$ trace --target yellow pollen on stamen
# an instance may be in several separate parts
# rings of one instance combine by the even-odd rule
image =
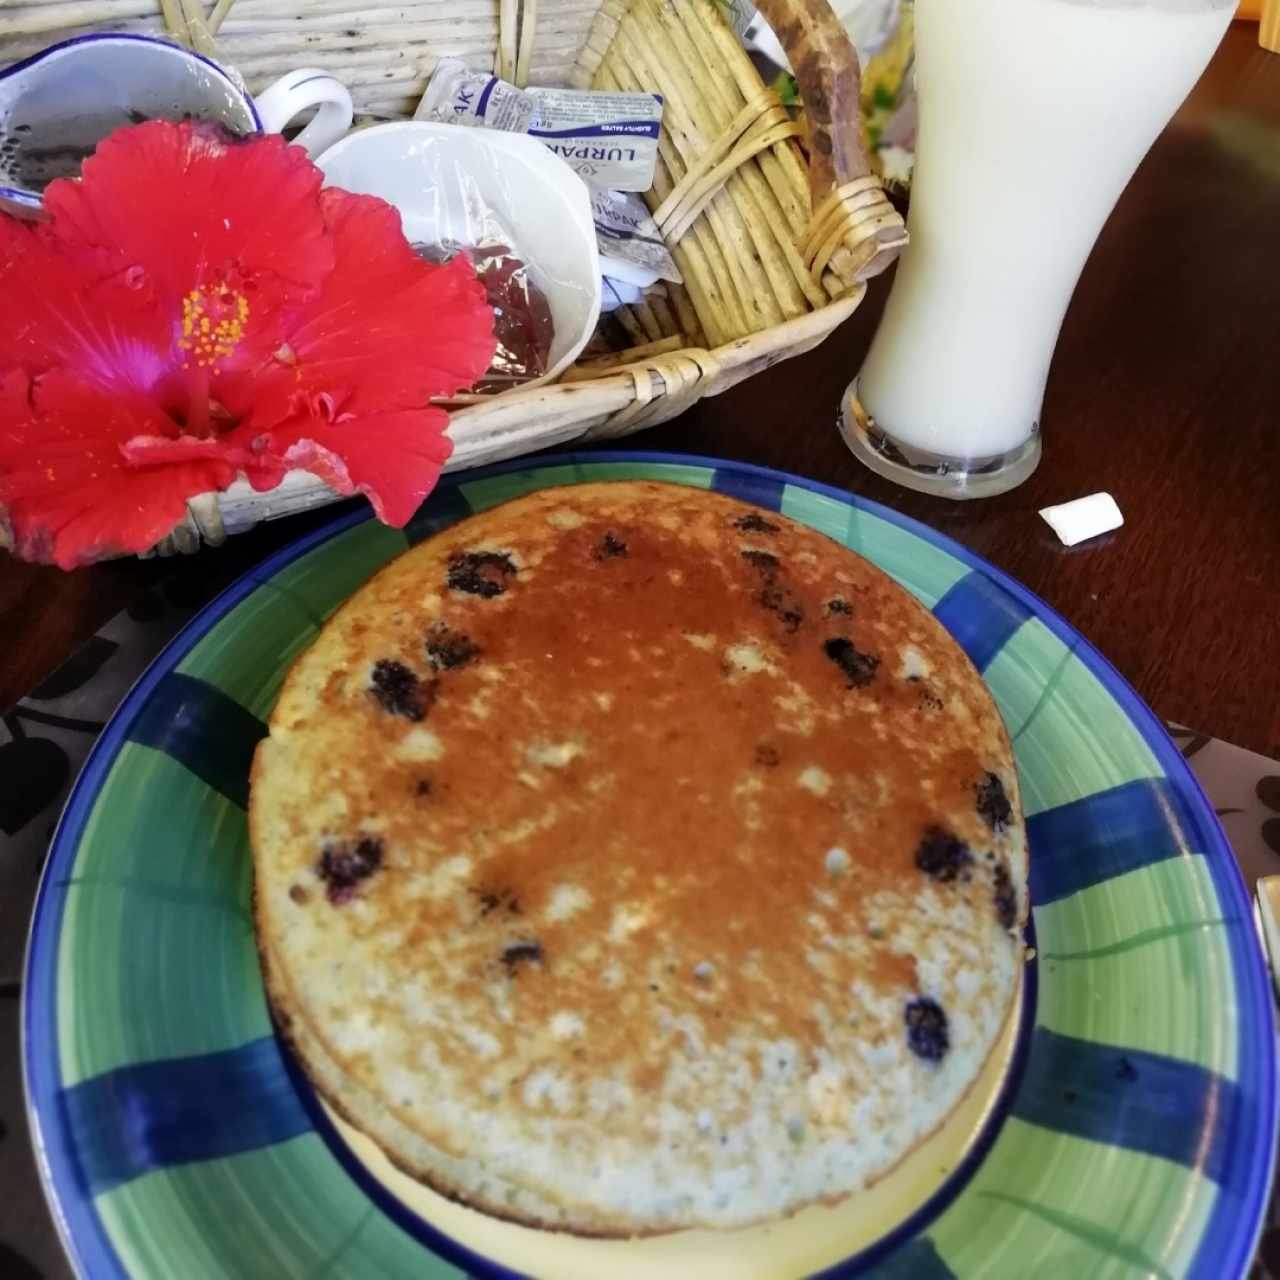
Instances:
[[[179,349],[191,353],[198,367],[209,367],[219,359],[230,358],[244,334],[250,311],[248,300],[243,294],[223,288],[212,294],[196,287],[184,297],[180,336],[177,343]]]

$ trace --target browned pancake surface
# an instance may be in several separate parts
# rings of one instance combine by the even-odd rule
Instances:
[[[1016,781],[1004,728],[978,675],[928,612],[867,563],[802,525],[703,491],[632,482],[545,491],[458,525],[391,565],[342,610],[290,676],[255,771],[253,820],[261,929],[284,1004],[400,1125],[486,1178],[558,1207],[577,1229],[653,1229],[748,1220],[866,1185],[935,1126],[979,1071],[1012,1001],[1027,872]],[[465,1195],[467,1178],[452,1168],[438,1180]],[[491,1182],[472,1197],[497,1209]]]

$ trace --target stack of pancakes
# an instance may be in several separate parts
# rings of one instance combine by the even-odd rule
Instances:
[[[290,673],[254,765],[251,815],[258,933],[273,1011],[318,1091],[404,1169],[442,1192],[498,1216],[581,1234],[626,1235],[746,1224],[847,1195],[881,1177],[942,1123],[979,1074],[1014,1005],[1027,904],[1026,844],[1009,741],[982,679],[931,615],[872,565],[811,529],[716,494],[677,486],[624,482],[543,490],[453,526],[390,564],[346,604]]]

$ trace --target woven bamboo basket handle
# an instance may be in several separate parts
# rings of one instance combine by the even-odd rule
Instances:
[[[870,259],[858,272],[863,279],[888,267],[906,241],[900,218],[886,218],[877,196],[882,193],[862,143],[859,60],[855,48],[827,0],[754,0],[757,9],[770,25],[788,55],[808,119],[810,140],[809,182],[815,222],[810,234],[819,235],[824,212],[830,213],[842,204],[859,207],[875,245]]]

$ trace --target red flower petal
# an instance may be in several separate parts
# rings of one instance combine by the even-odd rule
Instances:
[[[379,518],[397,527],[407,521],[433,487],[452,446],[445,435],[448,414],[426,402],[473,384],[489,366],[494,350],[492,314],[470,262],[461,257],[444,267],[424,263],[405,241],[395,209],[375,198],[326,189],[321,199],[337,245],[337,264],[318,297],[295,312],[284,353],[254,380],[252,412],[233,436],[240,449],[256,451],[248,470],[255,487],[270,488],[292,467],[312,472],[340,493],[367,493]]]
[[[101,283],[97,266],[85,253],[60,249],[44,227],[0,216],[0,352],[0,370],[19,367],[33,375],[59,365],[74,368],[84,379],[104,388],[146,394],[172,364],[170,323],[148,300],[122,280]]]
[[[64,248],[98,250],[115,271],[145,273],[162,306],[170,308],[199,284],[232,271],[278,293],[312,290],[331,271],[334,261],[333,244],[325,229],[318,198],[322,176],[300,148],[289,147],[279,135],[255,136],[241,142],[210,124],[156,122],[120,130],[102,142],[84,165],[81,180],[57,180],[44,191],[43,204],[52,217],[52,233]]]
[[[229,444],[226,437],[198,437],[182,434],[173,436],[155,435],[136,435],[124,441],[118,448],[125,463],[137,467],[153,467],[176,463],[199,462],[221,462],[233,469],[250,465],[254,462],[253,456],[237,446]]]
[[[368,496],[379,520],[396,527],[404,526],[434,487],[442,467],[452,452],[452,443],[445,433],[449,417],[442,408],[428,408],[371,414],[354,421],[334,424],[306,418],[285,424],[271,433],[271,454],[249,463],[247,470],[252,484],[259,489],[273,488],[289,469],[300,469],[315,475],[340,494],[362,493]]]
[[[318,189],[320,176],[303,154],[274,137],[233,144],[204,126],[155,124],[119,132],[103,143],[78,182],[56,182],[45,195],[53,220],[34,229],[0,218],[0,498],[0,530],[22,555],[72,566],[112,552],[144,551],[181,520],[187,497],[227,486],[242,469],[257,488],[272,486],[292,467],[309,469],[341,492],[366,492],[382,519],[402,525],[430,491],[450,450],[446,414],[427,401],[475,383],[493,355],[492,312],[466,259],[439,268],[422,262],[405,241],[396,211],[377,199]]]
[[[110,394],[58,369],[32,383],[23,372],[9,372],[0,383],[0,507],[6,509],[17,553],[27,559],[55,562],[66,570],[110,554],[144,551],[173,529],[183,516],[187,497],[225,487],[235,478],[235,467],[215,457],[160,466],[130,466],[121,453],[120,442],[135,436],[160,432],[172,425],[159,410]]]
[[[495,349],[492,312],[469,261],[460,256],[444,267],[426,263],[411,249],[401,230],[397,210],[379,199],[328,188],[320,194],[325,216],[335,241],[337,261],[319,296],[294,313],[287,332],[289,364],[274,363],[255,387],[254,421],[259,429],[317,407],[324,417],[423,407],[433,397],[450,395],[473,384],[488,368]]]

